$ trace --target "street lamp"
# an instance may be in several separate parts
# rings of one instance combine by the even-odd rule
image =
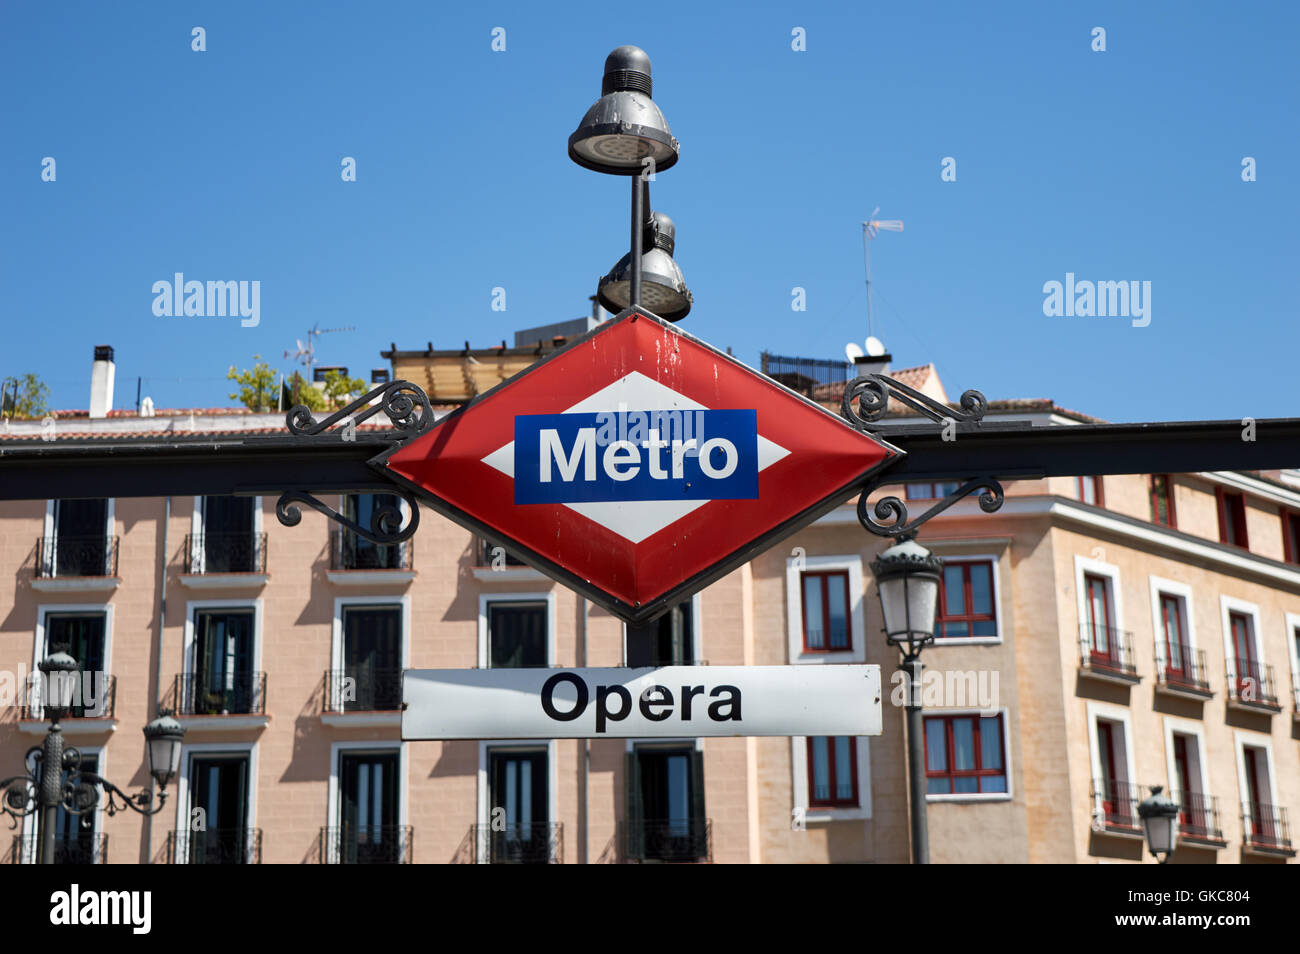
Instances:
[[[1138,813],[1143,825],[1146,841],[1152,855],[1160,859],[1160,864],[1166,864],[1176,847],[1178,831],[1177,820],[1179,806],[1162,793],[1163,786],[1152,786],[1151,795],[1138,804]]]
[[[907,674],[909,685],[906,699],[913,863],[929,864],[926,801],[924,734],[922,718],[921,671],[920,652],[925,645],[933,641],[942,561],[910,537],[906,536],[881,553],[872,563],[882,610],[886,640],[902,650],[903,658],[899,668]]]
[[[643,286],[640,303],[666,321],[674,322],[688,316],[694,299],[685,284],[681,270],[672,257],[675,246],[675,225],[667,215],[652,211],[642,239],[647,248],[642,257]],[[598,302],[608,311],[616,313],[631,305],[631,253],[623,256],[598,285]]]
[[[0,810],[15,820],[40,812],[40,864],[54,864],[59,807],[76,816],[98,807],[100,787],[108,794],[105,812],[111,816],[124,807],[145,815],[158,814],[166,802],[165,787],[178,770],[185,728],[165,712],[144,728],[151,774],[160,789],[155,806],[152,790],[131,796],[97,773],[80,770],[82,755],[77,748],[65,745],[60,723],[73,705],[84,674],[79,671],[77,661],[65,652],[55,652],[38,664],[44,678],[43,711],[50,724],[42,746],[30,749],[27,754],[28,773],[0,780]]]

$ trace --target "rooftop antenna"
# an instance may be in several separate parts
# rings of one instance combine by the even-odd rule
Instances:
[[[874,338],[874,324],[871,297],[870,260],[869,256],[870,240],[874,239],[880,230],[902,232],[905,224],[900,220],[879,220],[875,218],[881,208],[877,206],[873,211],[869,219],[862,223],[863,229],[864,257],[866,276],[867,302],[869,333]]]
[[[298,360],[307,368],[307,381],[312,381],[313,367],[315,363],[314,350],[314,338],[327,333],[355,331],[355,326],[350,326],[335,328],[319,329],[318,325],[314,325],[307,333],[306,343],[301,339],[296,340],[297,349],[293,352],[285,351],[284,358]]]

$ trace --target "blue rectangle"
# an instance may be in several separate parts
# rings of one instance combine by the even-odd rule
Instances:
[[[758,475],[756,410],[745,410],[639,411],[527,415],[515,416],[514,479],[516,504],[669,500],[757,499]]]

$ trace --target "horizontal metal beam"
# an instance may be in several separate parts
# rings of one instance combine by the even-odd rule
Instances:
[[[314,437],[286,435],[264,436],[180,437],[167,440],[120,438],[74,441],[0,442],[0,500],[94,497],[151,497],[172,495],[277,493],[294,488],[319,493],[389,489],[392,485],[367,462],[391,445],[391,440],[361,433],[346,442],[336,433]],[[882,476],[911,480],[940,480],[987,474],[1001,480],[1053,476],[1257,470],[1300,467],[1300,418],[1255,421],[1253,433],[1239,421],[1033,426],[997,423],[956,426],[945,441],[943,428],[929,424],[882,426],[877,435],[908,453]]]

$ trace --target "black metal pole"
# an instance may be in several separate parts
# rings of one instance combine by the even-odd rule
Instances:
[[[61,800],[63,748],[63,738],[59,724],[56,720],[51,723],[44,742],[41,763],[41,777],[39,781],[39,803],[41,807],[40,842],[39,864],[54,864],[58,807]]]
[[[629,307],[636,307],[640,305],[642,285],[642,237],[645,215],[642,177],[639,173],[631,178],[632,194],[631,235],[631,276],[629,294]]]
[[[912,863],[917,864],[929,864],[929,859],[923,724],[922,717],[921,674],[923,667],[918,653],[905,656],[901,668],[908,673],[907,724],[912,854]]]

